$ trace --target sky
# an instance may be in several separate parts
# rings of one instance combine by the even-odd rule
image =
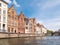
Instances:
[[[18,15],[19,15],[21,11],[22,11],[27,18],[36,18],[37,23],[43,24],[47,29],[55,31],[59,29],[60,29],[60,0],[6,0],[4,1],[8,2],[8,7],[11,7],[12,4],[14,4],[15,9]]]

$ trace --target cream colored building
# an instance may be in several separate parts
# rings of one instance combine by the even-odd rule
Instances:
[[[0,32],[7,32],[7,13],[8,9],[7,2],[6,2],[2,0],[0,0]]]
[[[36,30],[35,34],[41,34],[42,33],[42,29],[40,24],[38,23],[36,26]]]
[[[47,29],[46,28],[42,28],[42,33],[45,33],[43,34],[47,33]]]
[[[46,34],[47,33],[47,29],[42,25],[41,26],[42,34]]]
[[[35,34],[41,34],[41,29],[38,25],[36,28],[36,30]]]
[[[36,22],[35,18],[25,18],[25,25],[26,23],[25,28],[25,33],[34,34],[36,29]]]
[[[47,33],[47,29],[42,25],[38,23],[36,26],[36,30],[35,34],[43,34]]]

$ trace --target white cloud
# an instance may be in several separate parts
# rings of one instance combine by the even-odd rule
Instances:
[[[59,8],[60,6],[59,5],[60,5],[60,0],[46,0],[46,1],[42,1],[41,3],[40,2],[37,2],[35,3],[35,2],[32,2],[32,4],[31,4],[32,6],[30,6],[37,9],[36,12],[34,14],[32,14],[33,15],[33,17],[36,17],[37,21],[38,22],[44,25],[47,29],[50,29],[55,31],[55,30],[58,30],[60,28],[60,9]],[[58,5],[59,7],[57,7]],[[55,11],[54,8],[55,8]],[[57,7],[57,8],[56,7]],[[58,9],[57,9],[58,8]],[[50,10],[51,9],[51,10]]]
[[[13,2],[10,0],[3,0],[10,4]]]
[[[15,1],[17,0],[13,0],[13,2],[16,7],[20,7],[20,5]]]
[[[45,9],[54,7],[58,5],[60,5],[60,0],[41,0],[39,3],[38,0],[36,1],[34,0],[31,4],[32,7],[36,7],[40,8],[44,10]]]
[[[47,0],[44,4],[43,2],[42,9],[45,9],[57,6],[58,5],[60,5],[60,0]]]
[[[43,24],[43,21],[42,20],[38,21],[40,20],[37,20],[37,23]]]
[[[57,18],[51,19],[44,20],[44,19],[40,21],[40,20],[37,21],[40,23],[41,23],[48,29],[55,31],[59,29],[60,29],[60,17],[55,17]]]

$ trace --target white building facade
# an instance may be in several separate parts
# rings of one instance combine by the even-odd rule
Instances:
[[[42,33],[46,34],[47,33],[47,29],[46,28],[42,28]]]
[[[42,25],[41,24],[37,24],[36,28],[36,32],[34,33],[39,34],[46,34],[47,33],[47,29]]]
[[[0,0],[0,32],[7,32],[7,16],[8,14],[7,15],[8,11],[8,7],[6,2],[2,0]]]
[[[29,28],[29,21],[30,20],[26,19],[25,24],[25,33],[30,33]]]
[[[30,27],[29,23],[29,19],[27,18],[25,18],[25,31],[26,35],[27,33],[31,33],[30,32],[29,25]]]
[[[34,23],[35,19],[33,18],[29,18],[28,20],[28,17],[25,21],[26,23],[25,28],[26,26],[25,31],[25,33],[34,34],[35,33],[35,29],[34,31],[35,27],[34,28],[35,21]]]
[[[37,26],[36,29],[35,35],[36,34],[41,34],[41,28]]]

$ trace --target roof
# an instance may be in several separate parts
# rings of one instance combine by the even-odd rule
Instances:
[[[6,4],[8,4],[6,1],[2,0],[0,0],[1,1],[5,3]]]
[[[28,22],[30,20],[28,18],[24,18],[24,21]]]
[[[8,8],[8,12],[13,6],[14,9],[14,5],[10,5],[12,6]]]
[[[21,12],[18,16],[20,17],[21,15],[25,17],[22,11]]]

